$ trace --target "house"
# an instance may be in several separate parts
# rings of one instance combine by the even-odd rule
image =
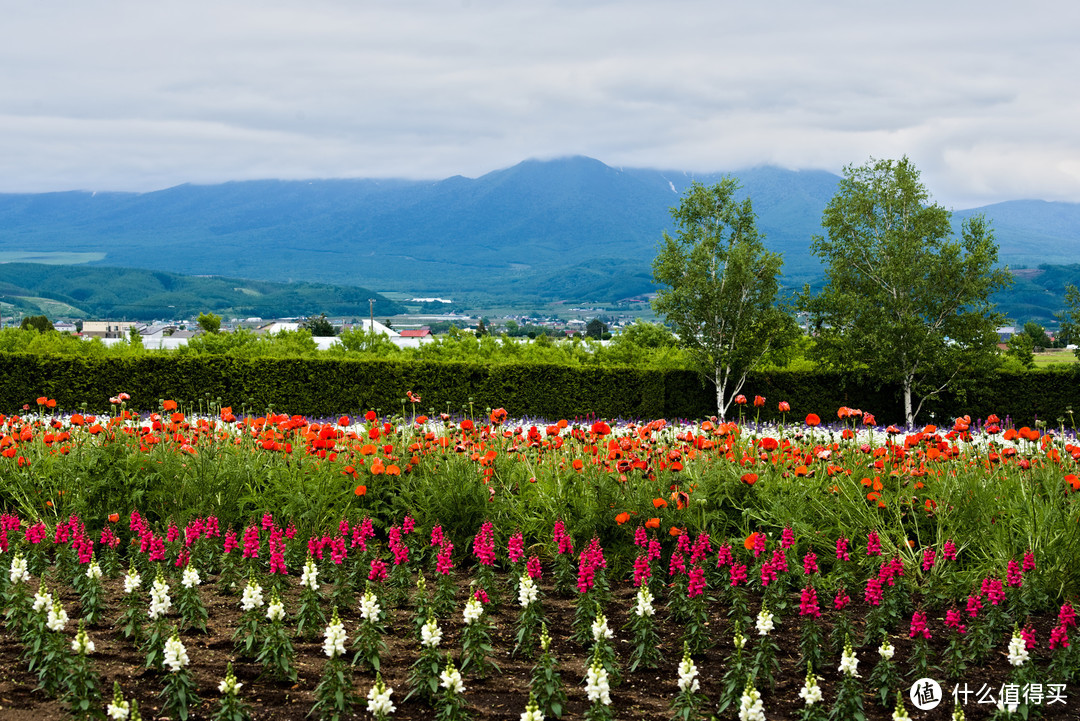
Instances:
[[[419,329],[406,329],[401,331],[399,335],[403,338],[429,338],[433,336],[429,328],[421,328]]]
[[[100,338],[123,338],[127,336],[129,329],[133,327],[140,331],[147,326],[145,324],[123,321],[107,320],[102,321],[84,321],[82,333],[83,337]]]

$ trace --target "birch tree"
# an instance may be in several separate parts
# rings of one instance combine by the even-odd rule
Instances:
[[[665,319],[698,366],[715,383],[717,416],[724,419],[733,400],[743,387],[748,373],[781,347],[790,343],[799,332],[792,318],[776,306],[782,257],[765,249],[749,199],[739,202],[734,198],[740,186],[734,178],[726,178],[710,188],[695,182],[671,213],[676,225],[674,237],[665,233],[653,265],[653,280],[660,288],[653,303],[654,310]]]

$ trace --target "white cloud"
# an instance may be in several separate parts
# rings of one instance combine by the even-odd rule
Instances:
[[[79,188],[146,189],[181,183],[264,177],[399,176],[436,178],[455,174],[476,175],[532,157],[587,154],[613,165],[711,171],[766,163],[833,170],[874,157],[912,156],[936,198],[958,206],[1017,197],[1080,200],[1079,104],[1073,100],[1080,8],[1053,3],[915,2],[890,6],[861,2],[737,4],[693,1],[535,2],[266,1],[137,3],[89,0],[63,3],[6,3],[0,45],[0,191]]]

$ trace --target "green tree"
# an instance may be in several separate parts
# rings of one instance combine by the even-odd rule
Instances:
[[[335,329],[324,313],[320,314],[321,315],[308,317],[300,326],[310,331],[313,337],[332,337],[336,335]]]
[[[677,226],[674,238],[665,233],[653,265],[653,282],[661,286],[653,303],[655,311],[671,325],[698,368],[715,382],[717,415],[724,418],[729,406],[742,387],[748,374],[778,347],[798,334],[793,319],[776,305],[779,288],[778,278],[782,262],[780,255],[766,251],[749,198],[739,203],[734,197],[740,186],[734,178],[727,178],[709,188],[695,182],[671,214]]]
[[[586,328],[585,337],[600,340],[607,331],[609,327],[600,320],[595,318],[586,323]]]
[[[825,262],[826,285],[818,295],[803,294],[803,305],[812,315],[818,334],[814,348],[815,360],[834,367],[865,367],[880,381],[898,383],[902,390],[906,421],[912,426],[925,401],[951,386],[962,367],[977,368],[997,363],[996,328],[1002,320],[988,299],[993,293],[1012,284],[1008,269],[996,268],[998,248],[990,225],[981,215],[965,220],[959,240],[953,235],[950,211],[931,202],[917,170],[906,157],[900,160],[870,160],[866,165],[846,167],[838,191],[824,211],[822,224],[827,234],[813,239],[812,252]]]
[[[221,317],[212,313],[200,313],[197,319],[197,323],[204,332],[211,334],[216,334],[220,332],[222,319]]]
[[[34,329],[42,333],[55,330],[53,325],[45,315],[37,315],[35,316],[24,316],[20,325],[21,330]]]
[[[1080,360],[1080,289],[1071,283],[1066,285],[1065,302],[1065,308],[1056,316],[1060,323],[1059,338],[1067,344],[1077,345],[1073,352]]]
[[[1041,351],[1051,347],[1052,343],[1043,326],[1034,321],[1027,321],[1023,327],[1023,333],[1030,337],[1033,350]]]
[[[1016,359],[1024,368],[1029,369],[1034,368],[1035,364],[1034,357],[1034,343],[1031,335],[1023,332],[1012,335],[1007,342],[1007,346],[1006,355]]]

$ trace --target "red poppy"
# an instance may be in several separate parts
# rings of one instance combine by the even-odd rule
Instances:
[[[747,473],[742,476],[740,480],[748,485],[752,485],[757,482],[759,477],[758,474],[752,473]]]
[[[602,421],[598,421],[592,424],[591,432],[599,436],[605,436],[611,433],[610,425]]]
[[[577,471],[581,471],[583,468],[583,461],[580,459],[575,459],[572,463],[572,467]]]
[[[176,401],[172,400],[164,400],[162,406],[164,411],[171,411],[177,409],[177,405]]]
[[[1066,474],[1064,479],[1071,487],[1073,491],[1080,491],[1080,479],[1074,474]]]
[[[346,415],[344,415],[339,418],[337,422],[339,426],[344,427],[349,425],[350,421],[349,417]]]
[[[778,448],[779,444],[777,439],[770,437],[765,437],[760,440],[760,447],[764,450],[768,452],[774,451]]]
[[[754,407],[760,407],[764,406],[765,402],[765,398],[761,396],[755,396],[754,403]]]
[[[460,424],[460,428],[464,431],[470,431],[474,429],[474,422],[470,419],[463,419]]]
[[[617,515],[616,515],[615,519],[618,525],[622,525],[630,520],[630,514],[627,512],[623,512]]]
[[[746,397],[740,394],[734,398],[734,402],[738,405],[745,405],[747,401]]]
[[[503,408],[497,408],[492,410],[489,417],[493,424],[498,425],[504,422],[508,416],[507,411]]]
[[[778,405],[778,410],[783,413],[790,412],[790,404],[786,401],[781,401]]]
[[[805,422],[807,426],[814,427],[820,425],[820,419],[818,415],[813,413],[811,413],[806,416]]]

